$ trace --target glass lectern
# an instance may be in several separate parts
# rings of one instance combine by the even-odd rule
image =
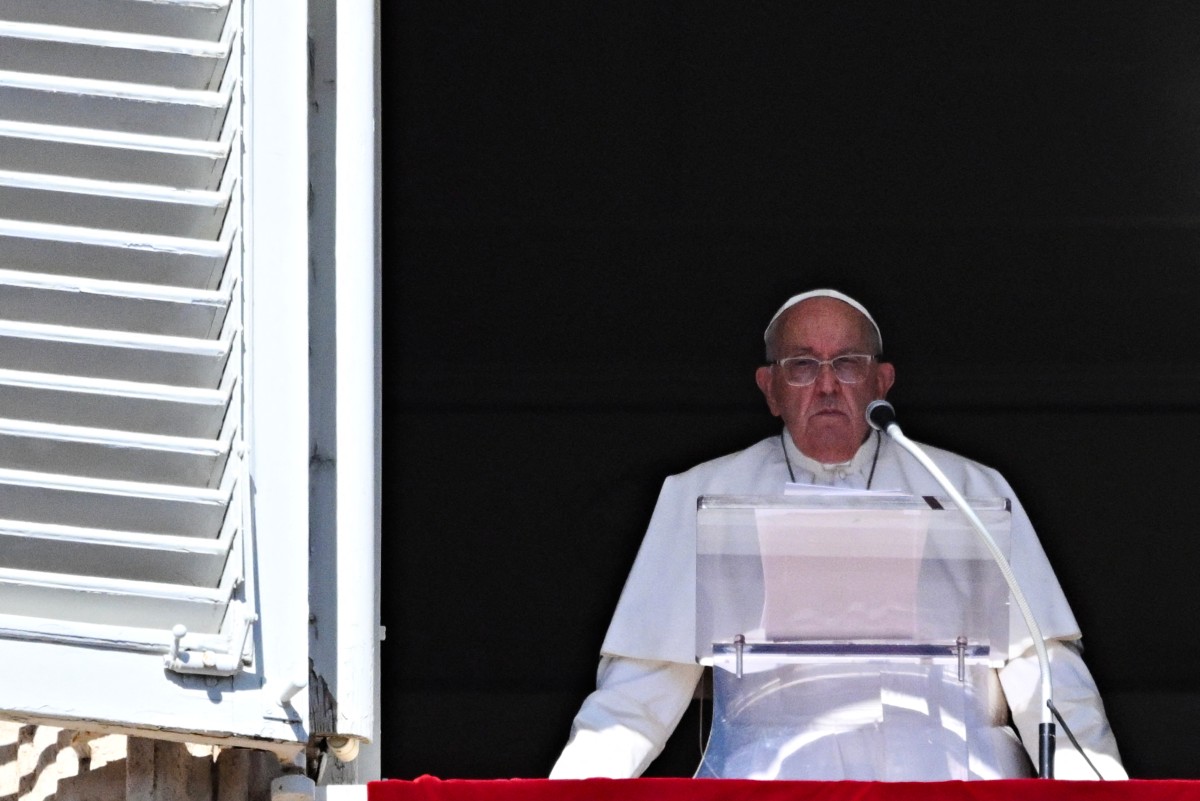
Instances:
[[[1009,592],[1001,572],[967,520],[948,499],[881,493],[839,493],[795,496],[706,496],[698,501],[696,657],[714,669],[713,727],[697,776],[729,778],[967,779],[978,775],[973,767],[988,764],[998,731],[992,719],[993,668],[1005,664],[1009,642]],[[969,501],[1005,554],[1009,551],[1010,507],[1004,498]]]

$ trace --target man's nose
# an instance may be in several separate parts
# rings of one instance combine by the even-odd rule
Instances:
[[[819,366],[818,374],[815,383],[818,390],[823,393],[830,393],[836,390],[839,383],[831,364],[824,363]]]

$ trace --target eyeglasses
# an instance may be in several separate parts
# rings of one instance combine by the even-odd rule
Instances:
[[[829,365],[838,381],[844,384],[859,383],[867,377],[871,364],[879,357],[868,354],[845,354],[825,360],[804,356],[790,357],[770,363],[781,367],[786,382],[790,385],[799,387],[808,386],[815,382],[823,365]]]

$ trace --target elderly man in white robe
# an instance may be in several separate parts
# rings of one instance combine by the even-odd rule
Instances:
[[[939,495],[940,487],[916,459],[868,425],[864,410],[872,400],[884,398],[896,379],[894,366],[881,360],[882,339],[876,322],[861,304],[838,291],[822,289],[793,296],[778,310],[765,331],[767,362],[754,376],[772,414],[783,420],[783,431],[742,451],[710,461],[667,479],[602,646],[596,690],[586,698],[572,725],[570,739],[550,773],[550,778],[637,777],[660,752],[692,699],[703,670],[695,658],[696,499],[703,495],[780,495],[788,482],[865,489],[901,490],[917,495]],[[941,449],[924,449],[964,496],[1012,500],[1010,562],[1042,630],[1052,669],[1054,702],[1082,748],[1082,755],[1060,737],[1053,774],[1058,779],[1127,778],[1096,687],[1081,657],[1081,632],[1028,518],[1005,479],[992,469]],[[801,738],[808,752],[798,775],[782,772],[761,778],[887,780],[940,780],[964,778],[928,731],[909,730],[911,715],[889,725],[878,714],[861,720],[864,703],[879,699],[851,699],[844,721],[826,708],[822,732]],[[983,746],[971,757],[965,779],[1035,777],[1041,705],[1039,664],[1030,638],[1018,620],[1010,629],[1009,660],[999,670],[987,670],[972,695],[978,708],[970,710],[971,738]]]

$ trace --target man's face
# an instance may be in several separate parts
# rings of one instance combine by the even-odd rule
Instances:
[[[866,377],[858,383],[846,384],[839,382],[830,366],[824,365],[812,385],[800,387],[788,385],[779,366],[761,366],[756,373],[756,380],[773,415],[781,417],[796,446],[806,455],[824,463],[839,463],[851,459],[871,430],[865,419],[865,408],[873,400],[883,398],[894,382],[894,369],[891,364],[872,362]],[[870,324],[855,308],[836,299],[819,297],[804,301],[787,310],[776,324],[774,360],[795,356],[809,356],[823,360],[846,354],[863,353],[874,355]]]

